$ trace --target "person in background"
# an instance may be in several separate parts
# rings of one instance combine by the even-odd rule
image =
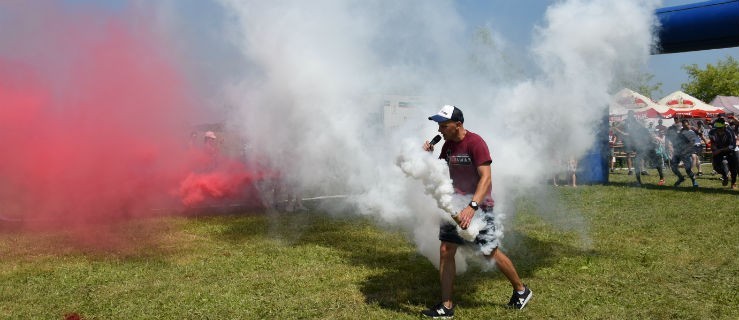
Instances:
[[[618,123],[614,121],[611,125],[609,129],[609,136],[610,160],[610,172],[614,174],[616,160],[615,153],[615,147],[619,140],[617,135],[615,131],[615,127],[617,127]]]
[[[697,176],[701,176],[703,175],[701,163],[701,156],[703,155],[703,151],[708,144],[708,141],[704,135],[704,126],[702,120],[698,120],[695,127],[692,128],[692,129],[700,139],[700,142],[696,141],[695,146],[695,152],[692,157],[693,159],[693,165],[697,170]]]
[[[218,144],[217,137],[213,131],[208,131],[204,133],[203,146],[203,154],[204,158],[203,171],[206,172],[212,171],[217,168],[219,160],[220,153],[220,149]]]
[[[731,189],[736,189],[737,168],[738,166],[736,154],[736,134],[727,126],[724,118],[718,118],[713,125],[714,129],[709,134],[711,143],[712,159],[713,169],[722,176],[722,185],[727,186],[729,182],[729,173],[731,176]],[[723,162],[726,159],[728,168],[725,169]]]
[[[567,170],[568,177],[569,183],[572,187],[577,187],[577,170],[578,162],[576,158],[570,157],[568,161]]]
[[[532,292],[521,280],[512,262],[499,248],[499,240],[496,233],[495,217],[493,213],[494,203],[491,192],[491,157],[486,142],[478,135],[464,128],[464,116],[460,109],[451,105],[446,105],[437,113],[427,119],[438,122],[438,129],[445,141],[441,149],[439,158],[447,162],[454,189],[459,193],[471,196],[473,200],[459,212],[459,227],[464,229],[468,227],[473,216],[477,214],[481,215],[485,225],[472,242],[465,241],[457,232],[457,225],[446,221],[442,222],[439,232],[440,248],[440,262],[439,267],[441,287],[441,302],[429,309],[423,311],[422,315],[434,318],[453,318],[456,305],[453,301],[453,286],[456,275],[455,255],[459,246],[464,245],[471,246],[487,259],[495,262],[497,267],[509,281],[514,290],[507,306],[517,309],[523,309],[532,297]],[[433,146],[427,140],[422,147],[426,151],[433,152]]]
[[[649,158],[646,158],[645,162],[641,163],[642,173],[644,175],[648,175],[647,168],[655,165],[647,161],[650,161]],[[654,123],[653,121],[649,121],[647,126],[647,130],[648,130],[650,134],[653,134],[655,130]]]
[[[559,157],[554,157],[558,159],[556,162],[557,164],[557,169],[553,177],[553,186],[559,186],[559,179],[560,172],[566,172],[565,180],[568,186],[577,187],[577,177],[576,177],[578,161],[572,157],[568,157],[566,161]]]
[[[729,116],[729,123],[730,123],[729,127],[733,132],[734,133],[736,138],[735,149],[735,158],[736,156],[738,163],[739,161],[739,119],[737,119],[733,116]]]
[[[635,166],[639,166],[648,164],[652,165],[657,169],[660,179],[659,185],[664,185],[664,178],[663,169],[657,155],[658,141],[654,131],[647,128],[636,122],[630,126],[629,133],[632,145],[636,155],[634,159]],[[647,171],[640,169],[636,171],[636,186],[638,187],[642,185],[642,181],[641,177]]]
[[[632,134],[632,129],[643,126],[637,121],[633,110],[629,110],[626,119],[622,122],[620,126],[614,128],[623,144],[623,150],[626,155],[626,160],[628,171],[627,175],[633,175],[632,167],[639,172],[641,168],[637,164],[632,161],[636,154],[634,138]]]
[[[729,128],[733,131],[736,136],[738,144],[737,142],[738,147],[739,145],[739,119],[733,116],[729,116],[728,125]]]
[[[665,143],[669,157],[668,162],[671,169],[672,158],[674,155],[673,141],[676,135],[681,129],[681,124],[679,118],[675,117],[673,119],[673,124],[665,130],[665,135],[664,137]]]
[[[661,138],[664,138],[665,132],[667,128],[667,127],[663,125],[663,121],[662,119],[658,119],[657,124],[655,127],[655,131],[657,132],[657,136]]]
[[[691,179],[693,186],[697,188],[699,186],[692,171],[692,155],[695,149],[694,142],[698,138],[694,131],[691,130],[687,118],[681,121],[682,125],[678,132],[677,126],[671,126],[667,131],[666,136],[671,146],[672,151],[671,166],[672,171],[678,178],[674,185],[676,188],[685,181],[685,177],[678,170],[679,163],[682,161],[687,175]],[[677,124],[678,120],[675,121]]]
[[[660,166],[658,167],[665,168],[665,163],[669,163],[670,157],[667,146],[666,139],[664,136],[660,136],[656,129],[655,132],[651,134],[653,138],[656,143],[656,148],[655,152],[657,157],[655,160],[655,166]],[[659,185],[664,185],[663,173],[660,177]]]
[[[711,118],[706,118],[705,121],[701,121],[703,132],[703,136],[706,137],[707,140],[708,138],[709,131],[712,129],[711,121],[712,122]]]
[[[693,131],[691,133],[684,133],[687,138],[691,139],[692,149],[690,150],[691,168],[699,170],[700,161],[699,160],[698,155],[702,153],[702,141],[700,137],[691,123],[689,119],[682,119],[681,122],[682,128],[681,132],[685,130]]]

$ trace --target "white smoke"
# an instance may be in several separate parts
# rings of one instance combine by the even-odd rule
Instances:
[[[542,190],[541,185],[557,171],[556,160],[582,157],[594,143],[594,130],[600,123],[616,81],[644,67],[652,41],[653,11],[657,1],[625,0],[580,0],[558,1],[548,8],[527,52],[506,52],[505,31],[485,27],[476,39],[470,31],[478,26],[468,25],[452,1],[319,0],[315,1],[218,0],[223,14],[221,34],[239,59],[231,63],[221,97],[232,109],[229,115],[230,125],[248,139],[249,149],[268,159],[303,190],[314,195],[349,194],[356,213],[375,216],[386,222],[407,227],[420,251],[434,262],[438,256],[438,222],[448,218],[439,208],[449,213],[464,206],[449,205],[448,180],[423,177],[444,164],[420,150],[424,139],[436,130],[436,124],[425,119],[445,104],[455,104],[465,112],[465,128],[483,136],[492,151],[493,193],[499,218],[508,224],[515,213],[514,201],[521,195],[533,196]],[[405,123],[389,130],[383,127],[383,95],[425,96],[427,103],[416,105]],[[345,206],[330,208],[338,214],[348,211]],[[403,171],[395,163],[401,156]],[[199,48],[205,57],[209,48]],[[490,17],[507,13],[489,12]]]
[[[451,217],[458,214],[472,199],[472,195],[466,195],[456,194],[451,180],[449,176],[449,170],[446,162],[435,157],[419,148],[418,144],[411,140],[405,140],[402,144],[403,147],[400,154],[397,159],[397,164],[406,175],[422,182],[425,189],[426,194],[431,195],[436,202],[438,208],[443,210],[447,214],[442,217],[450,222],[456,223]],[[475,215],[471,221],[467,229],[462,229],[457,225],[458,234],[468,241],[473,241],[480,230],[484,225],[480,215]]]

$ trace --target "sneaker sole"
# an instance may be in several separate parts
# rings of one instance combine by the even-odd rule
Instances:
[[[524,300],[521,306],[522,307],[518,309],[520,310],[523,309],[527,304],[529,301],[533,296],[533,292],[531,291],[527,298]]]

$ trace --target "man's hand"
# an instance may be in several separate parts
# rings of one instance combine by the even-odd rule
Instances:
[[[468,205],[460,212],[458,218],[459,216],[460,222],[461,220],[460,226],[463,230],[468,228],[473,217],[475,213],[475,210],[473,209]]]
[[[726,149],[727,152],[729,148],[728,147],[722,148],[717,148],[717,147],[712,151],[712,155],[717,155],[725,151],[724,149]]]
[[[434,150],[434,146],[430,144],[431,143],[427,140],[426,140],[423,146],[423,150],[427,151],[428,152],[432,152]]]

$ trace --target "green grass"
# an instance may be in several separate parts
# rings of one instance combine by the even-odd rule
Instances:
[[[0,319],[63,319],[66,314],[77,313],[85,319],[417,319],[419,311],[439,299],[438,272],[400,230],[388,230],[365,218],[335,218],[316,212],[286,215],[250,212],[239,215],[185,218],[175,217],[136,221],[103,232],[110,234],[103,242],[72,230],[27,234],[7,231],[0,233]],[[643,189],[628,186],[635,178],[619,172],[611,176],[610,186],[547,187],[547,196],[518,200],[504,239],[505,249],[536,295],[524,311],[504,309],[511,290],[507,281],[498,271],[484,271],[476,264],[456,281],[457,319],[501,319],[739,319],[739,261],[736,256],[739,251],[739,191],[725,190],[715,176],[702,176],[700,189],[657,187],[655,174],[646,177]],[[668,185],[675,181],[671,173],[667,175]]]

